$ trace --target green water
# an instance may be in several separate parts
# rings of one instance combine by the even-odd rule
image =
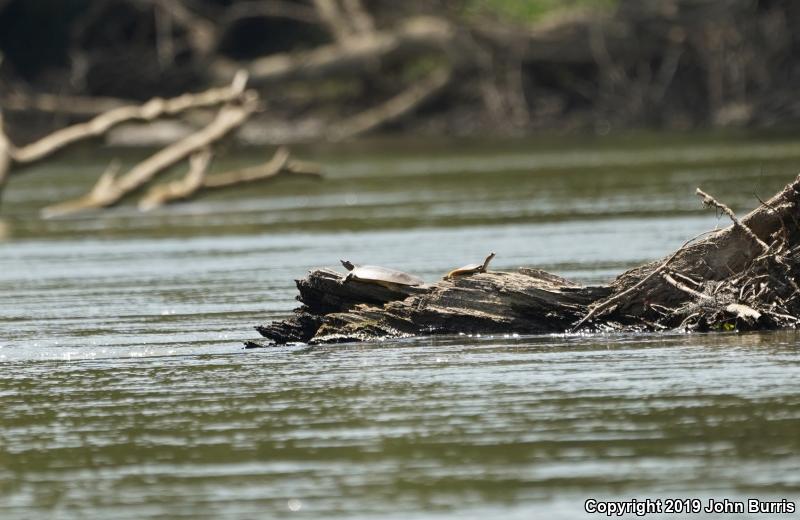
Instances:
[[[286,316],[295,305],[293,281],[314,266],[336,266],[340,258],[401,268],[432,281],[448,270],[496,251],[496,269],[535,266],[588,283],[603,282],[626,268],[666,254],[689,237],[727,222],[701,207],[693,192],[699,185],[743,214],[793,178],[800,166],[800,140],[784,137],[649,137],[493,143],[382,142],[300,150],[300,156],[326,164],[327,180],[318,183],[298,180],[242,188],[142,215],[130,204],[99,214],[43,222],[36,209],[86,190],[114,153],[76,152],[13,177],[3,208],[7,238],[0,248],[0,519],[310,518],[601,518],[582,512],[585,499],[692,497],[743,500],[750,497],[800,502],[800,338],[793,332],[767,334],[441,337],[361,345],[243,351],[240,340],[256,337],[252,325]],[[230,152],[214,166],[223,169],[259,161],[269,151]],[[743,514],[733,518],[782,518]],[[126,165],[142,156],[127,153]]]

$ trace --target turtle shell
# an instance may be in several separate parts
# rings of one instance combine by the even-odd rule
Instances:
[[[469,264],[458,268],[453,270],[447,274],[448,277],[469,274],[474,273],[483,268],[482,264],[473,263],[475,264]]]
[[[362,265],[364,266],[356,266],[351,272],[353,278],[362,281],[380,283],[386,283],[399,285],[416,286],[423,285],[424,281],[420,278],[407,273],[389,268],[378,266]]]

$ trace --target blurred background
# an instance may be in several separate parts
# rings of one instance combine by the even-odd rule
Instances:
[[[127,102],[197,91],[229,82],[237,67],[251,70],[251,86],[261,92],[265,109],[240,132],[240,139],[253,143],[283,143],[315,141],[367,132],[422,135],[521,135],[546,132],[606,133],[631,128],[688,129],[735,126],[764,127],[796,124],[800,108],[794,94],[800,78],[797,62],[800,7],[795,2],[774,0],[408,0],[71,0],[1,0],[0,5],[0,48],[5,58],[0,73],[0,104],[6,112],[7,132],[21,142],[49,130]],[[165,141],[196,123],[197,116],[163,126],[161,133],[116,133],[118,143]],[[347,126],[350,118],[405,93],[404,103],[366,129]]]

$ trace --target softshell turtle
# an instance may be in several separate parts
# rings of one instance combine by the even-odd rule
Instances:
[[[450,271],[444,278],[447,279],[460,276],[469,276],[474,274],[486,272],[489,264],[495,256],[495,252],[491,252],[486,258],[483,264],[469,264]]]
[[[399,286],[419,286],[424,284],[424,281],[420,278],[410,274],[389,268],[379,266],[361,265],[356,265],[346,260],[341,260],[342,265],[349,271],[350,271],[343,281],[344,283],[350,280],[357,280],[363,282],[381,285],[385,287],[392,288]]]

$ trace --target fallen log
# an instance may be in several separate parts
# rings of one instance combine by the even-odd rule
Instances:
[[[800,322],[800,224],[796,217],[800,201],[800,176],[778,193],[740,220],[732,210],[703,191],[697,190],[706,205],[722,210],[732,219],[733,225],[691,240],[664,259],[631,269],[604,286],[584,286],[537,269],[521,268],[513,272],[487,272],[444,280],[418,287],[386,287],[354,280],[345,281],[342,274],[326,269],[315,270],[297,283],[301,305],[289,319],[256,327],[268,341],[248,341],[245,346],[252,347],[299,342],[312,344],[358,341],[436,334],[529,334],[577,331],[743,330],[797,327]]]

